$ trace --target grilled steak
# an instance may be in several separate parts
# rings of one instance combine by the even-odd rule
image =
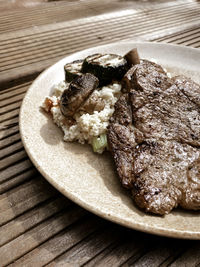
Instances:
[[[178,205],[186,209],[191,209],[196,210],[200,209],[200,86],[189,79],[181,76],[170,79],[162,68],[157,64],[147,61],[142,61],[141,63],[132,67],[125,76],[123,83],[125,93],[120,98],[116,104],[114,113],[111,119],[108,131],[108,140],[110,149],[114,159],[119,177],[122,185],[131,190],[135,203],[141,208],[149,212],[163,215],[168,213]]]

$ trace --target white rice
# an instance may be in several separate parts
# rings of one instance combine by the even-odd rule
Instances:
[[[46,111],[51,113],[53,118],[54,123],[63,130],[64,136],[64,141],[77,141],[82,144],[87,143],[91,144],[93,138],[106,133],[109,120],[112,115],[114,111],[114,106],[116,102],[121,94],[121,85],[117,83],[102,87],[101,90],[95,90],[91,96],[92,96],[98,99],[99,103],[103,103],[104,108],[103,106],[102,110],[96,110],[91,114],[87,113],[83,111],[78,112],[74,115],[75,123],[74,125],[70,126],[67,121],[65,117],[62,115],[59,104],[60,97],[62,93],[68,86],[64,81],[56,85],[53,89],[52,96],[47,96],[44,101],[42,106]],[[49,111],[48,101],[52,102],[52,106]]]

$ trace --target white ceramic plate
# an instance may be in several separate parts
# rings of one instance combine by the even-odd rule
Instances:
[[[200,212],[194,212],[179,210],[175,210],[168,215],[162,217],[146,214],[138,209],[134,204],[128,192],[122,188],[116,175],[112,161],[108,152],[101,156],[93,153],[91,147],[74,143],[67,143],[62,141],[63,134],[47,115],[40,111],[40,107],[44,99],[50,92],[52,86],[63,80],[64,76],[63,66],[68,62],[85,57],[90,54],[97,53],[115,53],[123,55],[132,48],[137,47],[141,58],[150,59],[154,58],[168,70],[174,74],[185,74],[200,83],[200,51],[195,49],[165,44],[149,43],[141,43],[127,42],[125,43],[114,43],[85,50],[67,57],[61,60],[42,73],[33,83],[29,89],[24,99],[20,112],[20,129],[23,143],[30,158],[36,167],[48,181],[67,197],[86,209],[102,217],[130,228],[160,235],[181,238],[200,239]]]

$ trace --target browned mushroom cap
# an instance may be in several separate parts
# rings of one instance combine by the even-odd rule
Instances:
[[[131,67],[133,65],[140,64],[140,60],[139,55],[137,49],[138,48],[135,48],[130,51],[124,56],[127,61],[129,66]]]
[[[89,73],[86,73],[74,79],[70,84],[68,89],[64,90],[61,97],[60,106],[61,111],[64,116],[69,118],[73,116],[78,110],[80,107],[87,99],[90,95],[98,86],[99,81],[98,80],[95,76]]]

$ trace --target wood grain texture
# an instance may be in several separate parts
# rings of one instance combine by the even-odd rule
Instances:
[[[188,266],[195,267],[200,265],[200,245],[198,241],[196,244],[191,244],[191,246],[190,248],[188,247],[187,251],[186,251],[178,257],[175,261],[171,263],[171,267],[186,266]]]
[[[0,159],[7,157],[13,153],[18,151],[22,149],[23,149],[23,145],[20,139],[19,141],[15,143],[11,146],[1,149],[1,152]]]
[[[15,174],[15,176],[8,180],[7,180],[0,184],[0,194],[2,194],[23,183],[31,179],[35,176],[38,175],[38,171],[33,167],[30,167],[32,168],[26,170],[19,174]]]
[[[11,179],[17,175],[20,174],[29,169],[33,166],[29,159],[24,159],[26,160],[20,161],[18,162],[13,165],[6,168],[1,171],[0,182],[1,183],[2,183],[10,179]]]
[[[65,198],[60,196],[59,197],[51,199],[25,213],[1,227],[0,232],[1,239],[0,242],[0,246],[1,246],[7,243],[21,234],[32,228],[43,221],[59,212],[71,204],[71,202]]]
[[[5,120],[1,122],[0,123],[0,131],[2,128],[2,130],[11,128],[16,125],[18,125],[18,115],[17,115],[13,117],[9,117],[9,116],[8,114],[8,118]]]
[[[16,123],[12,123],[9,125],[1,125],[0,128],[0,139],[3,143],[4,142],[3,140],[9,137],[10,137],[15,134],[19,133],[19,126],[17,121]]]
[[[58,192],[46,182],[43,178],[36,177],[31,180],[5,193],[0,196],[0,210],[1,214],[0,221],[0,225],[4,224],[39,204],[56,195]]]
[[[20,5],[16,4],[19,0],[13,2],[13,8],[10,10],[5,8],[5,3],[4,6],[4,11],[2,7],[2,9],[0,21],[2,25],[0,28],[0,32],[8,32],[13,31],[13,27],[21,29],[35,25],[40,26],[40,25],[56,23],[68,20],[81,19],[79,18],[103,14],[124,9],[133,8],[140,11],[145,9],[146,10],[150,10],[156,6],[149,0],[147,4],[146,1],[131,1],[109,0],[105,0],[99,1],[95,0],[73,1],[48,1],[48,3],[36,0],[37,1],[32,1],[31,5],[26,4],[29,1],[20,1],[24,3]],[[160,1],[156,5],[164,10],[166,6],[175,6],[175,1],[164,1]],[[184,1],[184,4],[192,3],[190,1]],[[176,1],[182,4],[183,4],[183,1]],[[0,8],[1,11],[1,5]]]
[[[0,248],[0,256],[2,265],[6,265],[17,259],[41,244],[52,237],[51,242],[54,240],[53,236],[57,234],[68,226],[72,224],[83,216],[85,212],[77,207],[73,207],[73,209],[69,209],[54,216],[48,219],[41,223],[37,226],[21,235],[15,239],[14,239]],[[63,243],[61,242],[56,244],[52,248],[56,250]],[[37,260],[38,264],[42,260],[40,257]],[[41,249],[40,250],[41,255],[44,255]],[[37,248],[37,255],[39,256],[38,250]]]
[[[16,134],[9,136],[8,137],[3,139],[4,140],[0,140],[0,149],[2,149],[6,147],[8,147],[16,142],[20,141],[21,140],[19,132],[16,133]]]
[[[66,265],[67,266],[74,265],[78,265],[79,266],[85,264],[93,258],[97,256],[103,252],[106,248],[110,246],[118,239],[119,239],[120,234],[116,231],[116,227],[112,225],[107,224],[106,227],[100,228],[95,232],[87,237],[77,244],[72,248],[71,249],[55,259],[47,265],[49,267]]]
[[[92,217],[91,219],[86,217],[84,221],[79,221],[74,225],[66,229],[37,248],[29,253],[11,266],[19,266],[21,265],[26,266],[43,266],[48,263],[61,254],[65,251],[69,249],[86,237],[92,233],[103,224],[105,224],[105,222],[96,218]],[[69,220],[73,222],[73,218]]]
[[[5,169],[14,164],[17,162],[21,161],[27,158],[27,155],[23,148],[22,149],[22,150],[12,154],[13,155],[8,155],[10,156],[3,158],[5,159],[1,159],[0,164],[0,172],[3,169]]]
[[[115,41],[119,41],[136,38],[145,39],[149,39],[153,36],[164,36],[168,33],[179,30],[184,27],[195,26],[200,25],[198,20],[200,9],[200,4],[196,2],[190,1],[181,2],[177,1],[167,7],[157,6],[151,9],[146,9],[142,10],[134,8],[134,1],[131,9],[131,3],[128,4],[129,9],[118,9],[118,11],[113,10],[112,12],[94,16],[81,18],[74,20],[66,21],[55,25],[51,24],[45,25],[39,28],[28,29],[0,36],[2,55],[1,54],[0,69],[1,73],[0,82],[2,84],[11,80],[15,79],[35,73],[35,71],[40,72],[45,68],[57,61],[57,60],[74,52],[90,47]]]
[[[87,267],[92,266],[120,266],[129,259],[132,255],[137,253],[140,248],[140,246],[139,242],[133,242],[135,241],[129,239],[125,240],[121,239],[120,241],[122,241],[119,243],[115,245],[117,246],[112,246],[106,251],[105,251],[100,255],[96,257],[86,264]]]
[[[189,41],[192,40],[200,35],[200,31],[199,26],[196,27],[188,28],[184,30],[174,33],[165,35],[164,37],[152,39],[158,42],[173,43],[177,44],[181,44],[185,45],[185,41]],[[191,45],[189,46],[195,47],[199,47],[199,42],[197,38],[197,42],[193,44],[195,45]]]

